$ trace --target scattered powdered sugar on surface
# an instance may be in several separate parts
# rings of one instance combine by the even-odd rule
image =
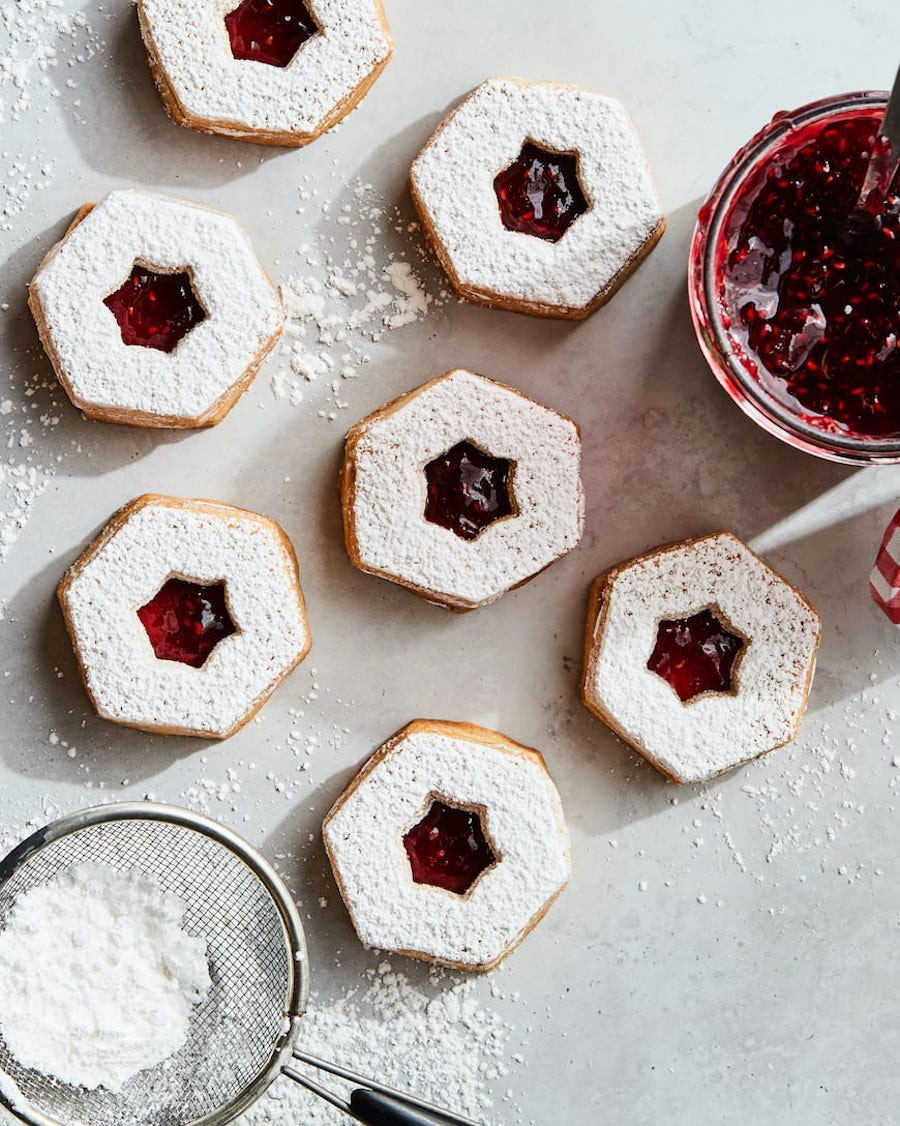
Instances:
[[[512,1029],[480,1001],[474,981],[459,982],[435,971],[427,989],[415,985],[387,961],[368,973],[367,985],[325,1005],[313,1002],[301,1025],[300,1043],[304,1050],[402,1090],[408,1090],[440,1106],[486,1123],[499,1121],[492,1112],[488,1085],[508,1073],[507,1051]],[[312,1126],[319,1123],[343,1126],[347,1118],[293,1082],[282,1078],[239,1122],[243,1126]]]
[[[888,704],[895,681],[878,684],[873,672],[871,685],[812,715],[807,715],[795,742],[708,785],[683,787],[665,798],[665,831],[659,839],[650,839],[637,822],[605,842],[607,864],[636,862],[644,878],[640,890],[658,895],[691,896],[702,909],[735,907],[745,883],[754,884],[761,910],[773,917],[795,910],[793,887],[807,883],[877,886],[886,874],[877,856],[883,846],[867,826],[873,819],[893,814],[900,791],[900,756],[893,753],[898,712]],[[623,784],[634,785],[640,773],[654,768],[641,763],[638,770],[615,768]],[[883,786],[881,801],[871,801],[871,785]],[[887,655],[874,652],[875,661]]]
[[[68,0],[18,0],[0,5],[0,234],[29,226],[26,216],[36,197],[51,185],[57,166],[56,154],[45,147],[40,123],[65,92],[77,107],[77,68],[92,59],[103,46],[103,40],[90,25],[87,15]],[[0,390],[0,421],[6,453],[0,460],[0,561],[2,565],[27,522],[34,505],[55,469],[48,459],[34,455],[35,422],[48,429],[60,421],[53,410],[43,411],[33,397],[40,377],[29,379],[23,389],[28,400],[23,404],[9,396],[5,378]],[[10,125],[27,118],[32,124],[28,147],[17,151],[2,145]],[[0,301],[0,316],[11,320],[21,313]],[[0,598],[0,619],[4,614],[4,603]],[[0,367],[0,377],[8,374]]]
[[[72,1085],[120,1091],[132,1076],[169,1058],[186,1043],[192,1010],[205,996],[211,986],[204,939],[186,935],[180,927],[185,908],[182,901],[136,870],[122,872],[104,865],[86,863],[73,867],[52,881],[28,890],[16,900],[0,933],[0,978],[3,1002],[0,1012],[0,1033],[16,1062]]]
[[[42,154],[33,152],[29,154],[20,154],[8,161],[7,153],[2,155],[6,164],[5,177],[0,183],[0,231],[10,231],[13,227],[13,220],[25,210],[33,193],[44,191],[50,186],[56,162],[44,158]]]
[[[179,801],[190,809],[215,818],[242,812],[243,794],[262,786],[272,799],[280,803],[290,803],[320,783],[310,768],[317,755],[329,758],[339,756],[351,731],[349,723],[328,722],[314,710],[320,697],[331,698],[331,692],[317,681],[318,670],[314,666],[307,671],[311,681],[307,694],[301,696],[302,708],[290,706],[286,712],[291,723],[287,733],[274,748],[269,758],[276,768],[265,769],[253,758],[240,757],[225,767],[222,774],[215,774],[215,755],[200,755],[201,774],[179,793]],[[333,696],[328,702],[342,709],[350,709],[351,703]],[[305,667],[294,672],[294,683],[301,681]],[[252,721],[256,725],[265,723],[264,711]],[[72,757],[73,748],[68,747],[66,752]],[[51,737],[60,740],[53,731]]]
[[[4,564],[27,524],[37,502],[46,489],[56,470],[53,457],[39,445],[35,446],[36,423],[45,432],[58,424],[60,417],[51,410],[38,413],[31,407],[38,407],[37,401],[32,398],[40,379],[32,379],[25,387],[26,403],[17,407],[11,398],[0,398],[0,433],[5,435],[6,453],[0,455],[0,567]],[[5,600],[0,596],[0,622],[5,618]]]
[[[435,272],[429,261],[419,270],[407,258],[392,256],[384,247],[385,228],[392,225],[396,233],[413,233],[415,225],[405,227],[397,212],[385,207],[370,185],[358,182],[352,187],[353,204],[342,205],[328,223],[318,228],[314,242],[298,248],[301,264],[280,286],[287,319],[281,350],[281,364],[269,383],[276,398],[298,405],[304,402],[308,385],[321,380],[330,387],[330,402],[317,413],[333,422],[349,405],[345,398],[347,382],[357,378],[373,359],[373,346],[386,341],[390,333],[420,320],[451,298],[441,283],[429,289],[422,275]],[[331,215],[329,204],[316,198],[310,189],[302,188],[301,200],[313,200],[325,216]]]
[[[71,6],[62,0],[19,0],[4,4],[0,12],[0,124],[20,120],[25,113],[32,109],[35,91],[51,86],[49,72],[60,64],[59,41],[66,44],[66,62],[83,61],[93,55],[98,47],[83,11],[71,11]],[[54,89],[51,96],[59,97],[59,89]],[[76,46],[74,60],[69,49]]]
[[[38,434],[47,434],[59,424],[60,416],[56,413],[55,396],[62,393],[56,380],[36,373],[14,380],[15,361],[10,361],[8,366],[0,363],[0,376],[8,375],[8,382],[0,388],[0,441],[6,450],[0,454],[0,567],[4,564],[27,524],[37,502],[50,482],[63,455],[54,455],[43,443],[35,441]],[[54,403],[48,409],[41,401],[38,392],[49,388]],[[5,599],[0,595],[0,622],[5,618]],[[13,316],[9,309],[0,306],[0,317]],[[7,393],[7,388],[16,394],[15,400]]]
[[[52,471],[44,466],[11,460],[0,464],[0,564],[4,561],[26,524],[35,503],[46,488]]]

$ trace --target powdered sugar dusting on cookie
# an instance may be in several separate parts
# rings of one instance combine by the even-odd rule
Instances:
[[[361,422],[348,438],[346,474],[352,482],[344,494],[352,550],[362,568],[406,584],[434,599],[463,609],[483,604],[530,577],[577,545],[582,532],[584,499],[580,478],[581,441],[575,423],[517,392],[460,368],[418,390],[402,403]],[[423,466],[462,441],[470,441],[492,456],[513,462],[514,515],[489,525],[476,539],[465,542],[448,529],[425,520],[425,481]]]
[[[486,81],[446,119],[412,165],[411,180],[416,201],[457,286],[466,294],[541,306],[562,314],[584,310],[611,288],[661,229],[663,216],[640,144],[622,105],[615,99],[581,88],[497,78]],[[526,140],[545,146],[552,151],[578,153],[578,178],[590,206],[556,243],[504,228],[494,187],[494,177],[517,159]]]
[[[130,412],[163,420],[203,421],[239,387],[280,331],[283,314],[278,296],[255,256],[246,236],[230,216],[196,205],[137,190],[113,191],[82,220],[47,257],[31,285],[34,305],[60,375],[75,402],[89,411]],[[102,301],[125,282],[137,261],[164,271],[187,270],[207,317],[185,336],[172,353],[125,344],[115,318]]]
[[[160,728],[223,737],[234,731],[307,651],[309,635],[293,560],[277,525],[263,517],[207,502],[182,502],[169,498],[143,498],[118,527],[114,520],[101,539],[73,567],[60,593],[89,692],[101,716],[143,728]],[[172,575],[210,583],[225,581],[227,606],[238,631],[218,643],[200,668],[155,657],[136,610],[150,601]]]
[[[482,732],[480,738],[470,738],[465,725],[442,725],[418,720],[378,752],[368,773],[350,787],[327,817],[323,830],[340,889],[361,940],[369,946],[410,953],[446,964],[475,969],[491,968],[514,947],[570,878],[569,841],[559,796],[545,767],[537,757],[494,733]],[[450,805],[483,810],[483,827],[498,863],[486,870],[464,896],[414,881],[401,837],[426,813],[435,795]]]
[[[721,533],[658,551],[613,569],[603,588],[597,621],[588,623],[590,649],[584,680],[585,701],[651,759],[678,781],[702,781],[791,740],[803,714],[821,629],[819,616],[801,594],[777,575],[732,534]],[[663,678],[646,668],[661,620],[686,617],[708,606],[718,611],[746,639],[732,692],[705,693],[683,704]]]
[[[308,39],[285,68],[233,57],[224,26],[225,7],[215,0],[140,0],[139,7],[146,40],[154,62],[160,67],[181,109],[195,127],[246,135],[253,132],[310,138],[342,116],[360,88],[374,77],[390,56],[392,46],[378,0],[316,0],[313,13],[320,32]]]

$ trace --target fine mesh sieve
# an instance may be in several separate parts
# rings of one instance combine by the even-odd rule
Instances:
[[[470,1121],[299,1051],[296,1041],[310,986],[305,937],[298,912],[283,882],[267,862],[238,836],[210,820],[183,809],[146,803],[120,803],[85,810],[47,826],[18,846],[0,865],[0,930],[4,927],[15,900],[27,890],[45,884],[76,864],[88,862],[141,872],[184,902],[183,931],[206,940],[212,986],[205,1000],[193,1010],[187,1044],[173,1057],[134,1076],[120,1093],[76,1088],[19,1065],[0,1038],[0,1070],[16,1083],[23,1099],[10,1099],[0,1085],[0,1104],[30,1126],[220,1126],[247,1109],[281,1073],[289,1076],[352,1117],[371,1126],[476,1126]],[[297,1070],[294,1059],[359,1085],[346,1100]]]

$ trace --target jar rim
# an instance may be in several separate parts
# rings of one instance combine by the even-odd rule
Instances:
[[[694,329],[703,352],[718,381],[745,412],[769,432],[796,447],[828,459],[861,464],[900,462],[900,436],[888,438],[857,437],[823,429],[805,421],[764,387],[736,357],[734,346],[722,322],[718,297],[715,257],[726,221],[751,172],[757,169],[769,154],[781,148],[787,135],[819,120],[853,116],[855,110],[887,106],[888,92],[875,90],[835,95],[806,104],[792,111],[778,113],[737,152],[721,174],[700,209],[691,244],[689,279],[689,298]]]

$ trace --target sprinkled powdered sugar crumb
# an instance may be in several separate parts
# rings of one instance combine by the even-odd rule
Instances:
[[[316,788],[321,782],[310,768],[317,754],[335,756],[340,754],[351,732],[351,727],[327,718],[325,713],[309,715],[306,707],[313,709],[321,695],[327,697],[328,711],[333,707],[348,711],[348,720],[352,710],[351,702],[332,695],[329,689],[319,684],[317,668],[303,666],[293,677],[291,691],[296,695],[298,682],[306,672],[310,679],[310,687],[304,695],[300,689],[304,708],[290,707],[287,713],[292,725],[283,739],[275,746],[269,760],[278,768],[265,770],[253,759],[240,758],[224,768],[224,773],[214,778],[211,773],[216,761],[204,753],[199,760],[206,771],[180,792],[179,797],[188,808],[216,818],[229,811],[234,814],[242,813],[245,792],[264,783],[273,801],[290,803],[311,787]],[[255,719],[264,721],[265,713]]]
[[[46,190],[51,185],[55,164],[53,160],[44,158],[40,153],[22,154],[7,165],[5,177],[0,183],[0,231],[10,231],[13,226],[13,220],[25,210],[32,194]]]
[[[32,508],[47,486],[52,470],[25,462],[10,461],[0,464],[0,563],[4,562],[19,534],[26,524]]]
[[[506,1051],[512,1030],[495,1014],[481,1005],[474,981],[449,984],[445,974],[433,973],[427,991],[411,983],[403,974],[395,972],[388,961],[369,972],[370,982],[360,993],[353,989],[340,999],[320,1006],[312,1003],[301,1025],[301,1040],[304,1050],[420,1096],[479,1121],[491,1122],[488,1084],[508,1073]],[[343,1126],[347,1118],[291,1081],[281,1080],[238,1122],[243,1126]]]
[[[21,120],[28,113],[36,126],[62,92],[60,84],[51,77],[63,58],[66,74],[72,75],[75,66],[93,58],[103,43],[92,31],[84,12],[68,10],[62,0],[30,0],[5,4],[0,15],[0,137],[7,123]],[[4,169],[0,181],[0,232],[11,231],[15,222],[20,227],[34,195],[50,186],[56,164],[52,154],[41,148],[41,131],[37,127],[30,129],[31,145],[21,152],[0,151]],[[18,461],[12,451],[0,465],[0,565],[5,561],[54,470],[52,466],[35,462],[31,451]],[[33,445],[34,423],[38,421],[46,428],[58,424],[58,417],[46,413],[37,418],[23,407],[19,410],[11,398],[0,396],[0,418],[5,424],[4,442],[8,451],[27,450]],[[17,317],[20,311],[2,302],[0,314]],[[78,83],[69,76],[64,85],[71,91]],[[64,56],[57,50],[60,40],[65,44]],[[4,615],[4,604],[0,600],[0,620]],[[32,385],[25,393],[32,396],[35,389]]]
[[[294,406],[303,402],[308,384],[328,380],[332,410],[319,409],[319,416],[333,421],[349,404],[343,399],[348,384],[372,361],[372,346],[384,341],[389,333],[416,322],[449,300],[448,291],[439,286],[431,293],[410,261],[384,254],[383,225],[392,223],[397,234],[410,234],[417,228],[403,225],[398,212],[389,212],[377,201],[371,186],[356,182],[352,190],[353,203],[344,205],[333,220],[318,229],[315,244],[299,248],[304,265],[283,281],[281,292],[287,318],[281,354],[287,362],[271,377],[271,390],[277,399],[286,399]],[[329,204],[316,198],[317,211],[329,218]],[[313,198],[311,191],[303,189],[300,196],[305,202]]]
[[[78,62],[92,57],[100,45],[92,36],[86,15],[82,11],[70,12],[60,0],[20,0],[2,7],[2,41],[0,45],[0,124],[21,119],[24,113],[32,108],[35,91],[50,86],[49,71],[60,64],[55,40],[64,38],[76,44],[80,37],[88,40],[77,56]],[[67,61],[73,56],[67,50]]]
[[[3,992],[0,1031],[13,1057],[22,1065],[72,1085],[120,1091],[132,1076],[169,1058],[186,1043],[193,1006],[203,1000],[210,987],[205,941],[182,932],[183,901],[137,871],[122,872],[99,864],[82,864],[68,870],[51,882],[28,890],[17,899],[0,934],[0,976]]]

